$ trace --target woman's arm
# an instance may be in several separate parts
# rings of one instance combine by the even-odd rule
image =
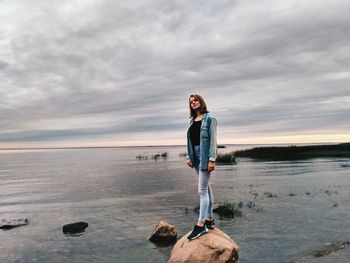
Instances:
[[[214,162],[215,162],[217,155],[217,120],[214,118],[212,118],[210,126],[210,136],[209,153],[209,161]]]

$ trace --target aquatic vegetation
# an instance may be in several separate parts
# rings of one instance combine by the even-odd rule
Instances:
[[[273,194],[270,192],[264,192],[264,195],[267,197],[272,198],[273,197],[277,197],[277,194]]]
[[[338,191],[334,190],[331,190],[329,186],[329,189],[324,191],[324,193],[330,196],[333,194],[338,194]]]
[[[250,200],[247,204],[247,207],[250,208],[254,207],[255,206],[255,202],[251,201]]]
[[[235,164],[236,162],[234,154],[234,152],[229,152],[231,153],[218,153],[216,160],[216,163],[219,164]],[[179,152],[179,157],[186,157],[186,152],[181,152],[180,154]]]
[[[220,153],[218,154],[216,159],[216,163],[221,164],[234,164],[236,163],[235,158],[234,152],[229,152],[231,153]]]
[[[254,196],[255,200],[257,198],[258,194],[259,193],[253,190],[250,190],[249,193]]]
[[[258,147],[246,150],[240,150],[235,152],[235,157],[246,157],[255,159],[268,160],[302,160],[315,158],[326,157],[350,157],[350,143],[341,143],[343,144],[329,145],[324,145],[302,146],[292,146],[270,147]]]
[[[150,159],[157,160],[160,158],[167,159],[168,157],[168,153],[166,152],[162,152],[164,153],[148,154],[150,153],[143,154],[139,154],[135,157],[138,159],[142,160],[146,160]]]

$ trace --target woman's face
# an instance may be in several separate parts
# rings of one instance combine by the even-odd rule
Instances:
[[[201,105],[199,101],[200,100],[198,100],[194,97],[190,97],[190,105],[193,110],[196,110],[200,109]]]

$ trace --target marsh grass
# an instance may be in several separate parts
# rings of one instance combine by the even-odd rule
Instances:
[[[275,161],[284,160],[303,160],[315,158],[326,157],[350,157],[350,143],[341,143],[343,144],[331,145],[325,145],[303,146],[294,146],[272,147],[258,147],[246,150],[240,150],[235,152],[235,157],[246,157],[255,159],[268,160],[277,160]]]
[[[218,164],[234,164],[236,163],[235,158],[234,152],[229,152],[231,153],[218,153],[217,157],[215,162]],[[179,157],[186,157],[186,152],[181,152],[180,154],[179,152]]]
[[[221,164],[232,164],[236,163],[235,161],[235,157],[234,152],[229,152],[231,153],[220,153],[218,154],[216,159],[216,163]]]
[[[150,154],[148,153],[138,154],[136,157],[137,159],[142,160],[146,160],[150,159],[153,160],[157,160],[161,158],[163,159],[167,159],[168,158],[168,154],[167,152],[163,152],[163,153]]]

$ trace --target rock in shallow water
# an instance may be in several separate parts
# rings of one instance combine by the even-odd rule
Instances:
[[[174,243],[177,239],[177,232],[174,226],[164,221],[160,221],[160,222],[155,228],[153,231],[149,240],[155,243],[160,243],[164,244],[169,243]]]
[[[89,227],[88,226],[88,223],[84,222],[77,222],[75,223],[67,224],[63,226],[63,233],[68,234],[75,234],[79,233],[84,232],[85,228]]]
[[[10,220],[6,219],[2,219],[0,222],[0,229],[10,229],[21,226],[27,225],[29,222],[27,218],[23,218],[25,219],[14,219]]]

